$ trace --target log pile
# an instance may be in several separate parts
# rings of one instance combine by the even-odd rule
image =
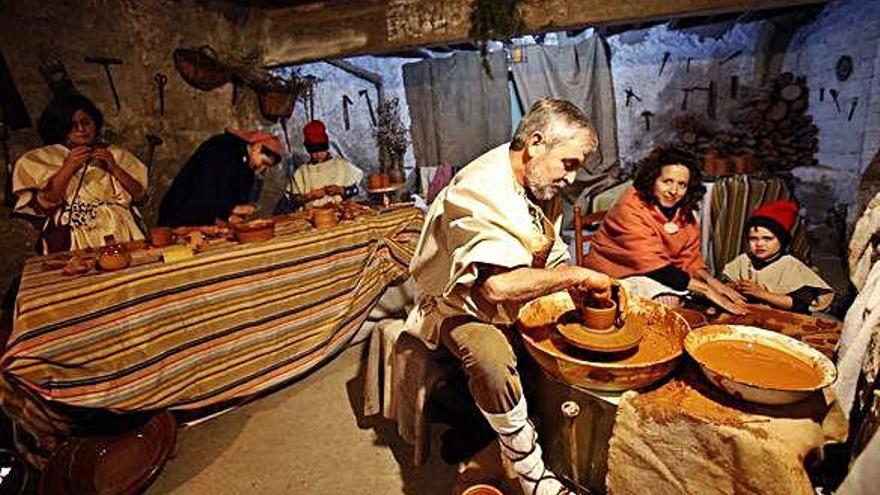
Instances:
[[[700,122],[691,114],[676,119],[676,131],[681,145],[697,155],[706,157],[706,171],[713,175],[756,172],[781,173],[799,166],[814,166],[818,164],[815,154],[818,148],[818,129],[806,111],[808,104],[808,90],[804,78],[795,78],[791,72],[782,73],[767,89],[757,91],[739,108],[730,113],[730,127],[723,130],[716,130]]]

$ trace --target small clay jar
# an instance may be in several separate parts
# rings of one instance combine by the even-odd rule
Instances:
[[[591,330],[600,331],[609,331],[613,330],[617,313],[617,304],[613,301],[606,301],[604,307],[597,307],[588,305],[584,305],[581,309],[581,313],[584,325]]]
[[[314,227],[318,228],[327,227],[335,225],[338,223],[338,213],[336,209],[332,208],[317,208],[312,211]]]
[[[154,227],[150,229],[150,234],[152,245],[156,247],[163,247],[168,245],[173,242],[173,238],[172,229],[169,227]]]
[[[110,271],[120,270],[129,266],[131,262],[131,256],[126,248],[121,243],[112,242],[104,246],[100,249],[97,262],[99,267],[103,270]]]
[[[369,189],[380,189],[385,186],[383,186],[383,174],[370,174],[368,177],[368,183],[367,185]]]
[[[473,485],[467,488],[461,495],[503,495],[503,492],[493,486],[484,484],[477,485]]]

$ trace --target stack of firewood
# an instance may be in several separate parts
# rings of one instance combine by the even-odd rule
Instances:
[[[818,146],[818,128],[813,124],[812,117],[805,113],[808,105],[808,89],[803,78],[795,78],[793,73],[782,73],[767,89],[753,91],[753,95],[741,106],[730,114],[730,128],[716,131],[691,115],[680,117],[676,122],[676,129],[681,145],[699,156],[728,157],[739,159],[739,166],[715,167],[707,162],[707,171],[715,175],[734,172],[743,173],[762,171],[772,173],[784,172],[799,166],[813,166],[819,164],[815,157]]]

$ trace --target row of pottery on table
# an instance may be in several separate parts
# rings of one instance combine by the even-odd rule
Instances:
[[[777,405],[797,402],[830,385],[836,379],[836,370],[832,362],[820,352],[794,338],[772,331],[741,325],[711,325],[692,331],[686,320],[671,308],[651,301],[635,298],[629,302],[622,328],[607,326],[621,339],[627,334],[626,329],[637,329],[641,336],[634,349],[611,352],[581,344],[579,336],[572,337],[569,319],[580,310],[587,312],[585,307],[576,306],[567,293],[558,293],[532,301],[521,310],[518,321],[527,350],[546,372],[566,382],[589,389],[615,391],[645,388],[666,377],[674,370],[685,350],[696,361],[709,381],[725,392],[737,398],[762,404]],[[595,334],[590,336],[589,345],[594,344]],[[604,326],[607,321],[590,324]]]

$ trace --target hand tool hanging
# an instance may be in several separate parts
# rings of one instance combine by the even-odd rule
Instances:
[[[121,109],[120,99],[111,74],[110,65],[122,65],[123,62],[120,59],[108,57],[88,56],[84,58],[84,62],[98,64],[103,66],[111,90],[114,98],[114,102],[118,113]]]
[[[154,159],[155,153],[155,149],[160,146],[164,144],[163,139],[157,135],[150,133],[146,134],[146,140],[148,145],[147,158],[146,166],[149,172],[152,168],[152,166]],[[152,180],[150,183],[153,184]]]
[[[852,102],[851,105],[848,115],[847,120],[851,122],[852,119],[858,103],[858,97],[855,97]]]
[[[344,130],[350,130],[350,119],[349,106],[353,104],[353,101],[349,98],[347,94],[342,96],[343,115],[344,125]]]
[[[832,98],[836,108],[838,114],[842,113],[841,112],[841,108],[839,102],[839,93],[837,89],[829,89],[829,92]]]
[[[376,126],[377,122],[376,117],[371,100],[368,90],[364,89],[359,91],[359,96],[365,97],[368,107],[370,117],[372,125]]]
[[[625,91],[625,98],[626,96],[625,106],[629,106],[631,102],[632,98],[639,102],[642,102],[641,98],[637,95],[631,87],[628,87]]]
[[[650,110],[646,110],[641,113],[641,115],[644,119],[645,123],[645,128],[646,132],[651,130],[650,129],[650,118],[654,115],[653,112],[649,111]]]
[[[662,76],[662,74],[672,53],[668,52],[664,52],[663,58],[661,64],[658,76]]]
[[[165,96],[164,89],[166,85],[168,80],[167,76],[160,72],[157,72],[154,76],[154,82],[156,86],[158,94],[159,103],[160,115],[164,116],[165,110]]]

